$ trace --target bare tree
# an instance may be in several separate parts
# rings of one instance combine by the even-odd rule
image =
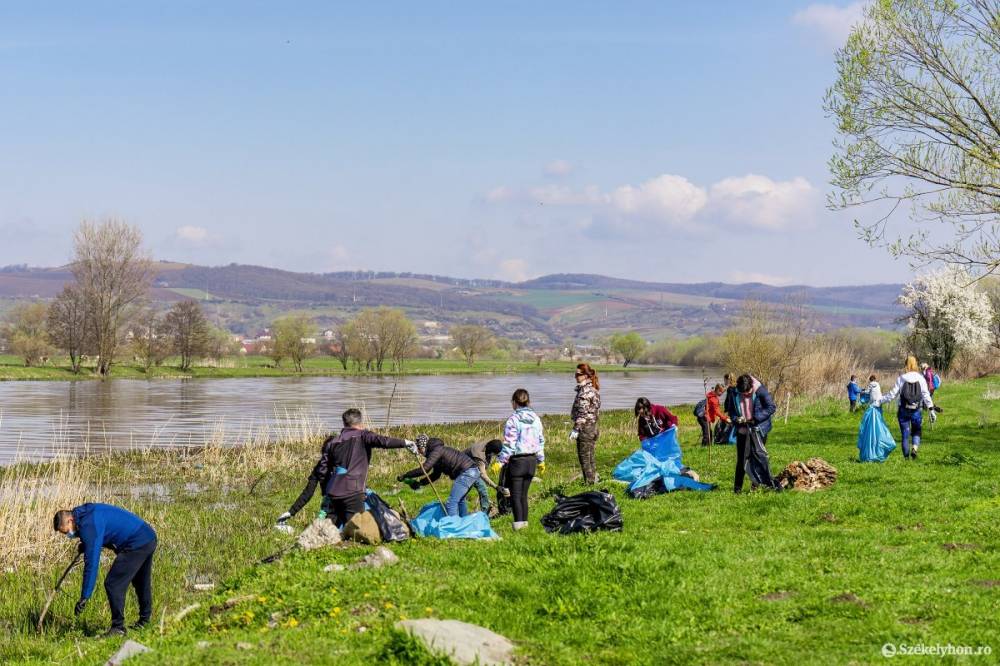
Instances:
[[[359,339],[356,345],[359,353],[364,353],[366,357],[366,367],[370,370],[373,365],[376,372],[382,372],[386,358],[392,359],[399,366],[404,357],[410,353],[416,339],[415,328],[402,311],[382,306],[383,307],[364,309],[353,322]]]
[[[217,362],[229,356],[237,355],[239,353],[240,345],[239,339],[232,334],[229,330],[208,325],[207,330],[206,342],[203,353],[211,359]]]
[[[170,353],[170,340],[167,333],[167,327],[159,314],[151,308],[143,308],[133,318],[133,323],[131,329],[131,346],[133,353],[145,372],[149,371],[152,366],[160,366]]]
[[[615,353],[613,349],[613,336],[609,335],[599,337],[595,340],[595,344],[601,355],[609,366],[615,362]]]
[[[302,372],[302,360],[312,353],[313,344],[307,340],[313,332],[313,326],[311,320],[303,315],[290,315],[276,320],[272,326],[274,338],[272,357],[278,365],[283,358],[290,358],[297,372]]]
[[[110,219],[100,223],[82,222],[75,235],[72,271],[77,284],[87,303],[94,350],[98,355],[97,372],[103,376],[109,374],[117,350],[130,317],[147,292],[152,275],[152,262],[142,246],[142,235],[139,229],[118,220]]]
[[[347,370],[351,358],[350,354],[351,348],[351,338],[356,334],[353,329],[353,323],[347,322],[337,327],[334,333],[334,337],[333,341],[328,348],[330,354],[338,359],[345,371]]]
[[[472,367],[476,358],[492,349],[495,343],[492,333],[486,327],[471,325],[463,325],[452,328],[450,332],[453,341],[466,360],[468,366]]]
[[[570,338],[566,338],[563,343],[566,353],[572,363],[576,356],[577,350],[575,342]]]
[[[827,95],[824,108],[836,119],[839,136],[830,166],[836,191],[829,204],[838,209],[873,204],[874,219],[855,222],[863,238],[873,245],[885,245],[893,254],[910,256],[920,263],[942,261],[989,273],[1000,267],[1000,4],[997,0],[895,0],[870,3],[837,58],[838,79]],[[900,207],[918,226],[912,233],[893,233],[888,227]]]
[[[181,362],[180,368],[185,371],[189,370],[194,359],[203,356],[206,352],[209,340],[209,326],[201,306],[198,301],[188,299],[175,303],[167,313],[165,318],[166,326],[171,338],[174,351],[180,356]]]
[[[73,284],[65,286],[49,306],[48,312],[47,329],[50,340],[55,346],[68,354],[72,371],[79,374],[82,355],[88,351],[88,307],[82,291]]]
[[[42,303],[22,303],[11,309],[6,318],[6,323],[4,333],[12,353],[22,357],[26,366],[30,367],[38,364],[42,359],[48,355],[51,348],[46,328],[48,314],[46,305]]]
[[[739,373],[749,373],[767,385],[773,395],[777,395],[797,369],[808,346],[808,320],[804,306],[797,304],[783,306],[768,304],[756,301],[746,301],[739,322],[722,336],[722,356],[727,369]]]

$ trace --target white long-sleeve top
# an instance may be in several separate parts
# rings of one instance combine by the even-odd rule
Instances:
[[[921,373],[916,371],[905,373],[898,377],[896,382],[892,389],[881,398],[877,403],[873,399],[872,404],[879,405],[890,402],[895,399],[900,392],[903,386],[908,383],[918,383],[921,391],[922,404],[929,409],[933,407],[933,402],[925,379]]]
[[[882,392],[880,384],[876,381],[872,380],[866,387],[869,394],[869,400],[871,404],[878,405],[880,400],[882,399]]]

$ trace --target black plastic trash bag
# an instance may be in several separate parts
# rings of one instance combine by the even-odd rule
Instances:
[[[498,515],[505,515],[512,512],[512,506],[509,497],[505,496],[498,488],[495,492],[496,498],[496,504]],[[507,482],[506,476],[507,472],[507,465],[504,465],[501,469],[497,482],[499,487],[505,487]]]
[[[716,426],[714,434],[713,443],[716,445],[725,445],[734,443],[731,438],[733,427],[731,423],[720,422]]]
[[[564,534],[599,530],[620,531],[623,526],[621,512],[613,496],[609,493],[602,491],[591,491],[569,497],[557,496],[555,508],[541,519],[542,524],[546,531]]]
[[[748,439],[745,452],[744,467],[746,474],[751,480],[752,487],[761,486],[781,491],[780,486],[771,474],[768,454],[763,442],[763,438],[757,428],[749,428]]]
[[[373,516],[379,528],[381,537],[384,542],[398,542],[410,538],[410,530],[398,514],[379,496],[371,490],[367,490],[365,500],[366,505]]]
[[[664,483],[663,477],[658,477],[651,482],[643,486],[634,489],[630,488],[627,491],[628,495],[635,499],[647,499],[654,496],[668,492]]]

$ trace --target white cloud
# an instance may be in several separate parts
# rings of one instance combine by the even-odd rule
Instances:
[[[733,225],[747,225],[764,229],[777,230],[806,224],[811,221],[812,212],[815,206],[817,191],[806,179],[799,177],[786,181],[775,181],[765,176],[749,174],[744,176],[727,178],[713,185],[709,190],[710,210]]]
[[[575,165],[568,161],[562,159],[558,159],[550,162],[545,166],[544,171],[546,175],[556,177],[563,177],[568,175],[575,170]]]
[[[176,238],[182,241],[193,244],[201,244],[208,240],[209,236],[208,230],[202,227],[188,225],[180,226],[176,231]]]
[[[640,217],[672,225],[682,225],[688,222],[707,204],[708,196],[704,189],[695,185],[682,176],[664,174],[649,180],[637,186],[625,185],[616,188],[607,199],[613,210],[623,215]]]
[[[500,279],[511,282],[522,282],[529,279],[528,264],[524,259],[507,259],[499,262],[497,273]]]
[[[729,273],[728,281],[739,284],[746,283],[761,283],[776,286],[787,286],[795,283],[791,278],[756,272],[733,271]]]
[[[850,34],[852,27],[862,19],[864,11],[868,1],[857,1],[845,6],[823,3],[814,3],[795,13],[792,18],[792,22],[797,25],[802,26],[818,34],[828,43],[833,46],[842,46]]]
[[[515,196],[515,192],[510,188],[506,186],[497,186],[487,192],[483,198],[487,203],[500,203],[512,200]]]

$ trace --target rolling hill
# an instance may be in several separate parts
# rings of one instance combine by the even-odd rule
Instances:
[[[650,339],[698,334],[723,329],[738,315],[741,303],[748,298],[774,303],[798,302],[807,305],[813,313],[816,330],[847,327],[894,328],[901,313],[894,301],[902,286],[893,284],[832,287],[784,286],[757,284],[695,283],[655,283],[585,274],[550,275],[520,283],[456,278],[424,274],[373,272],[301,273],[257,266],[234,264],[212,267],[158,261],[151,300],[166,303],[184,298],[198,298],[218,321],[235,332],[248,335],[284,312],[305,312],[314,317],[321,327],[333,326],[365,307],[384,305],[404,308],[416,321],[449,324],[470,322],[486,325],[500,335],[532,345],[548,345],[569,337],[585,342],[610,331],[637,330]],[[34,268],[13,265],[0,270],[0,298],[7,304],[17,300],[53,297],[71,277],[67,268]]]

